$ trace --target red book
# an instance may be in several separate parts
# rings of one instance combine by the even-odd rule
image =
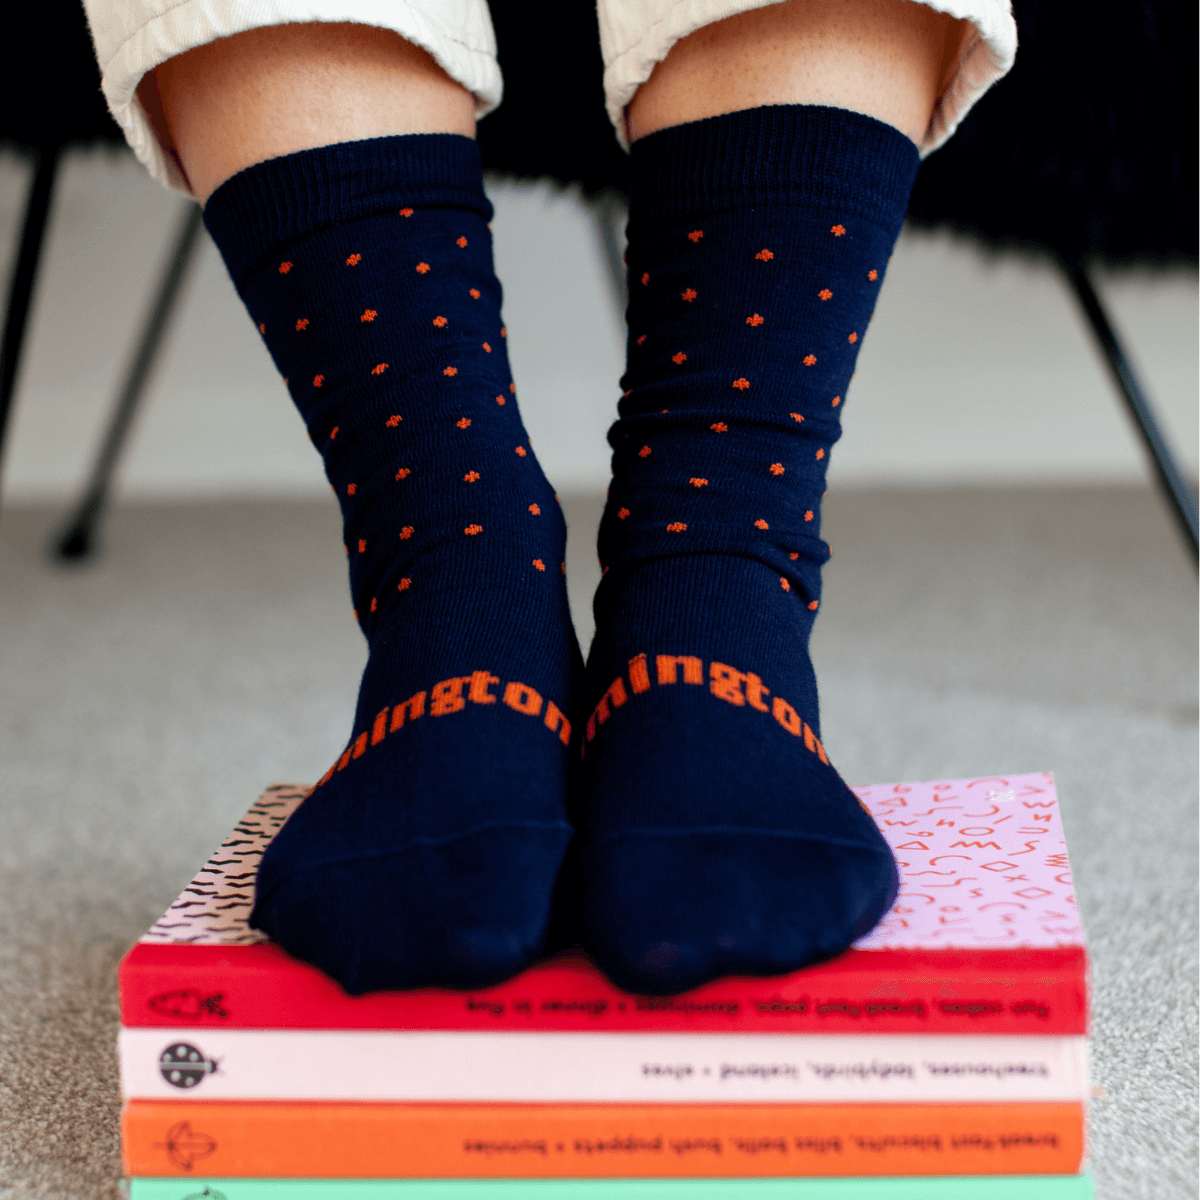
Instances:
[[[292,958],[248,926],[256,869],[266,844],[308,793],[302,786],[269,787],[168,911],[123,959],[119,975],[123,1025],[197,1028],[724,1032],[729,1033],[1002,1033],[1080,1035],[1087,1033],[1088,966],[1052,776],[1037,775],[881,786],[854,789],[896,852],[902,884],[897,904],[877,928],[836,959],[779,978],[726,978],[671,998],[636,995],[616,990],[582,954],[567,954],[541,962],[505,984],[475,992],[428,989],[351,997],[319,970]]]

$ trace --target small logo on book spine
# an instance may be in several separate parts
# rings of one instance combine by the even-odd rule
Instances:
[[[159,1056],[159,1069],[164,1080],[173,1087],[184,1089],[190,1089],[202,1082],[206,1075],[214,1073],[218,1070],[218,1061],[205,1056],[201,1050],[189,1043],[171,1043]]]

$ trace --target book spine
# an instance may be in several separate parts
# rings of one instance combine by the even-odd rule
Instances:
[[[197,1177],[197,1170],[230,1177],[363,1178],[496,1178],[854,1176],[1069,1174],[1079,1171],[1084,1145],[1084,1106],[1078,1103],[968,1105],[420,1105],[195,1101],[131,1101],[122,1116],[126,1174]]]
[[[1087,1096],[1086,1039],[1005,1035],[826,1035],[307,1031],[125,1029],[119,1035],[121,1086],[125,1098],[228,1100],[329,1100],[419,1102],[802,1103],[905,1103],[1083,1101]]]
[[[227,1200],[835,1200],[1094,1200],[1091,1177],[1084,1175],[1028,1176],[807,1179],[794,1177],[729,1180],[693,1179],[459,1180],[364,1180],[236,1179],[201,1177],[194,1181],[169,1178],[136,1177],[130,1181],[130,1200],[188,1200],[188,1196]]]
[[[350,997],[316,968],[292,959],[273,944],[232,947],[137,944],[120,966],[121,1023],[129,1027],[283,1028],[772,1033],[982,1033],[1084,1035],[1087,1031],[1087,963],[1082,947],[1012,951],[849,951],[837,959],[779,979],[726,979],[674,998],[635,996],[615,990],[590,964],[551,962],[539,965],[501,986],[475,993],[431,989]]]

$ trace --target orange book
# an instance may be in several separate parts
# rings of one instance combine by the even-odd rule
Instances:
[[[189,1176],[198,1168],[207,1176],[320,1178],[541,1177],[686,1177],[1064,1174],[1079,1171],[1084,1149],[1084,1108],[1080,1103],[917,1105],[527,1105],[176,1101],[132,1101],[123,1116],[125,1171],[132,1176]]]

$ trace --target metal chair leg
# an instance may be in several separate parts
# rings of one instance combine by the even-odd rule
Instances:
[[[623,323],[628,302],[627,275],[621,229],[627,216],[627,204],[624,196],[615,191],[607,191],[591,202],[602,246],[609,269],[613,300]]]
[[[45,147],[38,152],[29,189],[16,263],[11,276],[3,337],[0,347],[0,467],[2,463],[5,438],[43,246],[58,168],[62,157],[62,146]]]
[[[62,560],[75,561],[86,559],[92,554],[101,517],[109,497],[113,475],[180,296],[198,241],[202,225],[202,212],[197,204],[189,202],[180,224],[171,253],[165,266],[139,342],[130,364],[83,495],[53,543],[53,553]]]
[[[1194,558],[1200,557],[1197,523],[1197,498],[1176,459],[1149,398],[1137,377],[1082,261],[1075,259],[1062,259],[1062,266],[1085,313],[1129,411],[1135,422],[1151,459],[1160,487]]]

